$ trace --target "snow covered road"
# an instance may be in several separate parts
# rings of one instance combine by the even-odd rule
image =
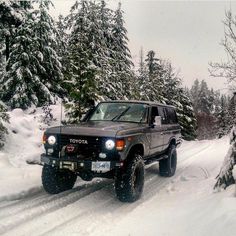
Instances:
[[[7,198],[7,193],[0,198],[0,234],[5,235],[121,235],[161,235],[165,236],[180,235],[196,236],[209,235],[233,235],[236,230],[236,202],[234,186],[225,191],[218,193],[213,192],[214,182],[228,148],[228,138],[219,140],[207,141],[185,142],[178,151],[178,168],[175,176],[171,178],[163,178],[158,175],[158,163],[147,166],[145,176],[145,188],[142,198],[138,201],[131,204],[119,202],[116,198],[113,187],[113,181],[109,180],[97,179],[91,182],[85,182],[78,178],[75,189],[56,195],[50,195],[44,192],[40,184],[40,167],[36,166],[29,167],[28,171],[33,170],[35,174],[20,180],[21,184],[25,181],[26,185],[31,183],[33,187],[18,194],[10,194]],[[13,177],[14,182],[9,181],[9,188],[17,187],[17,179]]]

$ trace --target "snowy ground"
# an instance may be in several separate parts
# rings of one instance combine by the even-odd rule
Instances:
[[[236,230],[236,209],[235,186],[231,187],[225,191],[214,193],[213,189],[215,178],[218,173],[225,155],[229,146],[227,137],[220,140],[206,141],[184,142],[182,146],[178,151],[178,169],[176,175],[171,178],[163,178],[158,175],[158,164],[147,166],[146,170],[144,194],[140,200],[132,204],[125,204],[118,201],[115,197],[112,180],[96,179],[91,182],[84,182],[79,178],[74,189],[57,195],[50,195],[44,192],[41,186],[41,167],[36,165],[26,165],[24,160],[37,160],[39,153],[43,150],[40,146],[42,131],[39,131],[39,116],[23,114],[19,109],[12,117],[11,129],[15,128],[16,133],[10,133],[7,145],[14,145],[0,153],[0,234],[8,235],[126,235],[190,236],[194,235],[199,236],[209,235],[220,236],[232,236]]]

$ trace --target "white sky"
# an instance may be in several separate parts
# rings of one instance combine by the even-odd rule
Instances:
[[[195,78],[204,79],[208,82],[209,86],[215,89],[223,89],[227,87],[224,79],[210,78],[208,70],[208,64],[210,61],[217,62],[226,58],[224,50],[219,44],[224,35],[224,28],[222,22],[224,18],[225,10],[230,9],[236,13],[236,2],[222,1],[169,1],[141,0],[122,0],[122,7],[125,13],[125,17],[126,27],[128,31],[129,45],[134,61],[138,63],[139,57],[139,53],[141,45],[146,53],[149,50],[154,50],[157,56],[165,59],[169,59],[176,69],[180,69],[180,73],[183,79],[184,85],[190,87]],[[73,0],[52,0],[56,8],[51,11],[54,16],[61,14],[65,15],[69,13],[70,8],[75,1]],[[109,3],[113,8],[117,6],[119,0],[110,0]]]

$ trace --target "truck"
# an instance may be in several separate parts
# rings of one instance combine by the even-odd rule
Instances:
[[[91,108],[79,124],[60,126],[48,128],[44,133],[43,140],[45,151],[41,156],[42,170],[42,184],[46,192],[52,194],[56,194],[73,188],[78,175],[83,180],[90,181],[94,178],[105,178],[114,179],[115,191],[118,199],[123,202],[133,202],[139,199],[143,193],[145,170],[145,165],[158,161],[159,163],[159,176],[170,177],[175,174],[177,165],[177,153],[176,149],[181,143],[181,130],[176,113],[175,107],[155,102],[145,101],[118,101],[107,101],[101,102],[96,106]]]

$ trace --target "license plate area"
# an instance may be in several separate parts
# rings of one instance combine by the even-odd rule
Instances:
[[[106,172],[110,171],[110,162],[106,161],[102,162],[98,161],[100,162],[92,162],[91,170],[95,172]]]
[[[75,171],[77,168],[77,163],[75,162],[65,161],[61,161],[60,164],[60,169],[67,169],[73,171]]]

